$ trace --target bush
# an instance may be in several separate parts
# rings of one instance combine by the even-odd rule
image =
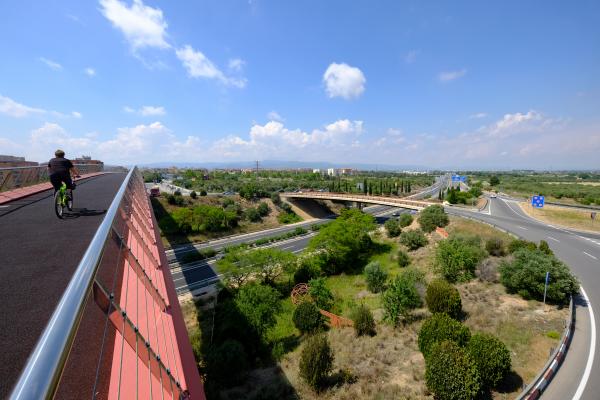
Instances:
[[[421,227],[423,231],[428,232],[432,232],[437,227],[441,227],[445,226],[449,223],[449,219],[442,206],[438,205],[435,205],[424,208],[421,212],[418,220]]]
[[[413,217],[411,214],[403,213],[405,214],[401,214],[399,218],[399,224],[401,228],[407,227],[411,225],[413,221]]]
[[[553,251],[551,250],[547,241],[543,240],[541,240],[538,247],[540,251],[544,252],[546,254],[550,255],[554,255]]]
[[[436,250],[435,263],[439,271],[446,280],[450,282],[467,281],[473,278],[477,264],[484,258],[485,254],[481,248],[472,244],[460,237],[452,237],[440,242]]]
[[[225,197],[221,202],[221,204],[224,209],[228,207],[229,206],[235,205],[235,204],[234,200],[228,197]]]
[[[174,191],[174,195],[177,196],[182,196],[182,194],[180,190],[178,189]]]
[[[408,270],[397,276],[390,284],[387,290],[383,293],[382,300],[384,311],[384,319],[395,325],[397,325],[401,317],[405,319],[409,317],[412,310],[422,305],[422,301],[415,284],[421,279],[414,271]]]
[[[246,210],[244,214],[245,214],[245,218],[251,222],[260,222],[262,219],[260,214],[256,208],[251,207]]]
[[[352,315],[352,319],[354,326],[355,332],[357,336],[368,335],[373,336],[375,333],[375,322],[371,310],[363,305],[361,305],[353,311]]]
[[[511,360],[510,353],[502,341],[490,334],[484,333],[477,333],[472,336],[467,347],[467,351],[477,367],[481,380],[483,386],[487,388],[494,388],[501,382],[510,371],[511,367]]]
[[[196,199],[197,197],[197,193],[194,191],[193,190],[190,194],[190,196],[192,199]]]
[[[461,347],[465,347],[468,343],[471,335],[470,334],[469,328],[445,314],[438,313],[433,315],[424,322],[418,334],[418,346],[426,361],[432,353],[433,345],[446,341],[453,341]]]
[[[382,268],[379,262],[373,261],[366,265],[364,269],[364,272],[368,290],[374,293],[378,293],[382,291],[385,287],[385,283],[387,279],[388,275]]]
[[[207,196],[207,191],[203,189],[200,191],[200,196]]]
[[[530,250],[535,250],[537,249],[537,245],[533,242],[528,241],[519,239],[515,239],[510,242],[508,246],[508,252],[512,254],[513,253],[519,250],[524,248]]]
[[[236,296],[235,302],[240,312],[254,329],[259,336],[263,336],[267,329],[275,325],[276,321],[275,314],[280,311],[281,305],[279,299],[279,292],[270,286],[255,284],[248,284],[241,287]]]
[[[301,283],[308,283],[311,279],[318,278],[321,274],[321,270],[319,266],[311,259],[305,259],[300,266],[294,273],[294,281],[296,284]]]
[[[404,245],[410,250],[415,250],[423,246],[427,245],[428,241],[427,239],[421,230],[418,229],[416,230],[405,231],[400,234],[400,242]]]
[[[295,326],[302,334],[314,332],[318,330],[323,326],[324,320],[317,306],[312,301],[304,301],[297,306],[293,313],[292,319]]]
[[[263,217],[268,215],[270,213],[270,209],[267,203],[262,202],[261,201],[257,207],[257,210],[259,214],[259,215]]]
[[[432,392],[436,400],[473,400],[480,394],[481,386],[479,374],[476,365],[467,352],[452,341],[445,341],[434,346],[430,359],[426,362],[426,369],[425,378],[428,390]]]
[[[325,380],[332,370],[333,364],[334,356],[326,336],[322,335],[316,335],[307,339],[303,349],[302,348],[299,367],[301,376],[309,386],[316,390],[321,388]]]
[[[410,256],[404,251],[399,249],[397,257],[398,265],[402,268],[409,266],[411,262]]]
[[[395,237],[399,236],[401,232],[401,228],[397,220],[395,219],[388,219],[385,223],[384,225],[389,237]]]
[[[504,244],[502,240],[498,238],[491,238],[486,241],[485,247],[487,252],[491,255],[497,257],[501,257],[505,255],[505,253]]]
[[[462,304],[460,294],[457,289],[447,282],[443,280],[433,280],[428,286],[426,292],[426,302],[429,310],[432,314],[439,313],[444,313],[455,319],[459,319],[462,313]]]
[[[333,296],[326,284],[325,278],[316,278],[312,279],[308,282],[309,288],[308,292],[314,301],[317,307],[326,310],[331,310],[333,303]]]
[[[547,301],[557,304],[567,304],[571,295],[578,293],[579,289],[579,284],[577,280],[571,273],[567,266],[553,256],[545,253],[540,250],[534,250],[522,249],[514,252],[514,260],[511,262],[504,262],[500,267],[501,281],[510,293],[518,293],[526,299],[533,299],[542,300],[544,291],[546,272],[550,272],[550,278],[547,290]]]
[[[207,353],[205,358],[206,372],[209,382],[213,382],[220,386],[234,386],[240,383],[246,370],[249,366],[246,352],[242,344],[235,340],[227,340],[220,345],[211,347]]]
[[[296,222],[300,222],[302,219],[296,214],[292,212],[281,212],[278,216],[277,218],[279,223],[286,224],[294,223]]]
[[[499,282],[498,271],[498,259],[487,258],[482,261],[479,265],[479,279],[484,282],[497,283]]]

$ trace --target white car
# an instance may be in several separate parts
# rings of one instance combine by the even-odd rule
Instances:
[[[492,194],[491,193],[490,198],[497,198],[497,195],[496,194]]]

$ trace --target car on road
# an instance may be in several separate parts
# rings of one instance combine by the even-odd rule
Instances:
[[[497,195],[496,194],[492,194],[491,193],[490,198],[497,198]]]

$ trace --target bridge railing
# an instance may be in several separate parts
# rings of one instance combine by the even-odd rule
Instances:
[[[376,196],[359,194],[330,192],[313,192],[291,193],[285,192],[280,194],[281,197],[296,198],[303,198],[330,199],[350,201],[361,202],[368,202],[380,204],[386,203],[401,206],[408,206],[411,208],[423,208],[437,203],[393,197],[391,196]]]
[[[41,165],[37,166],[11,167],[0,168],[0,192],[21,188],[49,181],[48,170],[47,165]],[[82,175],[103,171],[103,164],[77,164],[76,167]]]
[[[51,318],[28,361],[11,395],[11,399],[89,398],[94,399],[204,399],[203,390],[186,332],[169,269],[140,173],[135,167],[129,171],[76,270]]]

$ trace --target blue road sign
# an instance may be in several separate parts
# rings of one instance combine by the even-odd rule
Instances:
[[[462,182],[466,182],[467,178],[466,176],[460,176],[460,181]]]
[[[466,176],[454,175],[452,177],[452,182],[466,182],[467,178]]]
[[[545,197],[543,196],[532,196],[532,198],[531,203],[533,207],[538,208],[542,208],[544,207]]]

